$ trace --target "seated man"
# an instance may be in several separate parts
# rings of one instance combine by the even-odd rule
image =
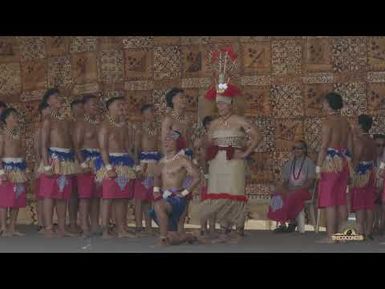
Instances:
[[[187,198],[191,193],[194,188],[199,182],[199,172],[189,159],[182,153],[177,152],[175,135],[170,133],[166,135],[163,144],[165,157],[162,159],[157,167],[155,175],[155,185],[153,190],[154,194],[154,209],[150,210],[150,215],[160,227],[160,245],[174,245],[186,242],[194,242],[196,239],[193,235],[182,232],[178,232],[178,223],[181,217],[184,215],[187,208]],[[187,175],[193,179],[188,188],[183,189],[183,182]],[[156,185],[162,184],[162,190]]]
[[[308,190],[313,186],[315,177],[315,164],[307,155],[307,147],[305,141],[298,141],[293,148],[293,158],[288,161],[285,165],[282,172],[283,182],[278,189],[272,198],[268,213],[268,218],[280,222],[280,226],[274,231],[280,233],[293,232],[298,224],[294,220],[298,217],[302,217],[302,221],[299,227],[300,233],[304,233],[304,202],[312,197]],[[290,222],[287,228],[286,226],[286,222]]]

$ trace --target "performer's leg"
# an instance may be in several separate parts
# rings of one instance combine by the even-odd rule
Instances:
[[[54,199],[50,198],[44,198],[43,201],[43,217],[45,228],[45,232],[44,232],[47,237],[51,237],[54,235],[53,226],[53,219],[54,201],[55,203]]]
[[[78,228],[77,223],[77,219],[79,207],[79,203],[78,195],[76,189],[77,188],[73,188],[70,199],[68,203],[69,224],[69,227],[71,231],[76,232]]]
[[[159,225],[160,237],[161,244],[166,245],[168,244],[168,239],[167,241],[168,233],[169,213],[171,212],[171,208],[169,204],[166,202],[162,200],[155,202],[154,207],[158,221]]]
[[[74,236],[73,234],[68,232],[66,229],[66,223],[67,205],[67,201],[63,199],[59,199],[57,200],[56,201],[56,211],[58,218],[58,234],[60,237],[69,236]]]
[[[3,235],[7,230],[7,208],[0,208],[0,235]]]
[[[88,235],[90,230],[89,229],[89,218],[90,204],[90,200],[85,198],[83,198],[79,200],[79,210],[80,224],[83,236],[84,235]]]
[[[127,225],[127,199],[115,199],[117,200],[113,200],[112,207],[114,211],[115,209],[117,221],[117,226],[118,238],[129,237],[134,237],[132,234],[128,233],[126,229]]]
[[[356,218],[356,223],[357,233],[361,235],[363,235],[365,232],[365,228],[364,224],[365,218],[365,210],[358,210],[355,212]]]
[[[40,228],[44,228],[44,224],[43,211],[43,200],[41,199],[37,199],[36,201],[36,205],[37,221],[38,225]]]
[[[143,213],[144,215],[146,232],[151,233],[152,233],[152,221],[150,216],[149,213],[148,213],[151,208],[151,203],[150,201],[147,201],[143,202]]]
[[[10,208],[10,220],[9,231],[10,235],[15,236],[22,236],[25,235],[21,233],[17,231],[16,230],[16,225],[19,209],[17,208]]]
[[[96,197],[95,197],[91,199],[90,210],[91,229],[92,233],[95,233],[99,231],[100,230],[99,225],[99,218],[100,202],[100,198]]]
[[[326,229],[328,238],[330,238],[336,233],[337,227],[337,211],[336,207],[332,206],[334,207],[328,207],[325,209],[326,213]]]
[[[142,201],[139,199],[135,199],[134,204],[135,202],[135,215],[136,227],[137,231],[143,229],[143,223],[142,225],[143,218],[142,205]]]
[[[101,224],[103,233],[102,234],[102,238],[110,238],[112,237],[109,232],[109,222],[111,217],[112,207],[112,200],[110,199],[102,199],[101,204]]]
[[[348,217],[348,211],[346,205],[340,205],[342,206],[337,206],[338,217],[337,222],[337,229],[340,233],[341,230],[343,230],[343,226],[346,224]]]
[[[366,209],[366,219],[365,230],[365,234],[367,237],[372,239],[373,222],[374,214],[373,210],[368,209],[367,211]]]
[[[178,222],[178,233],[182,234],[183,232],[184,234],[185,230],[184,226],[186,217],[188,213],[188,210],[190,201],[186,201],[186,205],[185,209]]]

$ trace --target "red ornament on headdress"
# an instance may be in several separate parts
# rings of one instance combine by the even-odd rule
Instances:
[[[239,88],[229,82],[229,78],[225,81],[226,74],[229,69],[230,65],[234,65],[237,56],[232,47],[227,47],[218,49],[211,51],[210,56],[212,61],[210,61],[212,65],[218,62],[219,66],[214,68],[218,75],[219,80],[214,82],[216,83],[210,87],[205,96],[205,98],[211,101],[216,99],[218,95],[219,96],[227,97],[231,98],[237,96],[239,96],[241,92]]]
[[[227,89],[222,93],[218,93],[216,88],[215,86],[211,86],[209,90],[206,93],[205,98],[208,100],[212,101],[216,99],[217,95],[219,95],[227,97],[233,97],[240,96],[241,92],[241,90],[236,86],[230,83],[227,84]]]

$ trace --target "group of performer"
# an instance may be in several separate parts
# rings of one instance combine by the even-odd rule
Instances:
[[[282,171],[282,183],[278,184],[269,207],[268,217],[282,224],[274,231],[281,233],[293,232],[298,225],[298,231],[304,233],[304,202],[312,198],[312,191],[316,191],[315,198],[318,203],[318,207],[325,209],[327,237],[319,242],[326,243],[334,243],[333,235],[341,232],[346,228],[349,213],[354,212],[356,217],[356,229],[358,234],[364,236],[365,240],[373,240],[375,233],[384,234],[384,215],[385,211],[382,204],[385,204],[384,182],[385,154],[384,156],[385,136],[381,134],[370,135],[369,132],[372,126],[373,120],[371,116],[365,114],[359,115],[356,121],[351,125],[346,117],[342,116],[343,100],[339,94],[333,92],[327,94],[323,100],[323,108],[327,117],[323,120],[321,132],[321,145],[316,165],[307,155],[307,147],[304,141],[297,142],[293,147],[293,157],[287,162]]]
[[[154,220],[159,226],[160,244],[166,245],[197,241],[217,243],[238,240],[243,236],[247,213],[247,198],[245,190],[246,160],[255,150],[262,139],[260,132],[252,122],[234,112],[234,100],[241,95],[240,89],[229,81],[226,70],[236,58],[232,49],[221,49],[211,54],[212,62],[219,63],[218,77],[205,95],[205,99],[216,102],[217,116],[206,116],[202,121],[203,135],[193,143],[193,124],[186,114],[186,96],[182,88],[172,88],[165,95],[167,110],[159,126],[153,104],[147,104],[141,107],[142,122],[133,130],[128,121],[129,111],[124,97],[112,97],[104,100],[102,114],[99,108],[99,100],[95,95],[87,94],[71,103],[72,118],[66,115],[63,98],[57,88],[48,89],[42,97],[39,107],[40,120],[35,130],[34,139],[35,167],[29,171],[25,159],[24,139],[18,112],[0,101],[0,236],[21,236],[16,229],[18,210],[25,207],[28,182],[33,180],[39,230],[48,237],[99,234],[104,238],[121,237],[134,237],[153,233],[151,225]],[[281,225],[274,232],[293,232],[297,226],[300,233],[304,233],[304,203],[311,198],[313,189],[316,185],[318,207],[326,210],[327,238],[322,242],[333,243],[332,236],[343,228],[351,211],[356,213],[357,232],[372,240],[374,232],[383,232],[385,222],[383,204],[385,157],[384,153],[385,135],[369,136],[373,118],[361,114],[353,126],[341,114],[343,100],[339,94],[333,92],[326,95],[323,102],[323,108],[327,115],[322,124],[321,146],[316,164],[307,154],[307,144],[302,140],[296,141],[293,147],[293,157],[283,166],[281,183],[277,184],[269,206],[268,217]],[[185,232],[184,226],[193,192],[200,195],[200,235],[196,236]],[[127,225],[128,201],[134,204],[136,229],[132,232]],[[215,224],[220,224],[220,234],[216,232]],[[57,216],[57,224],[54,224],[54,209]]]
[[[124,97],[111,97],[105,103],[105,114],[100,114],[97,96],[85,95],[71,104],[73,118],[65,117],[64,102],[59,90],[54,88],[46,90],[39,106],[40,122],[36,128],[34,140],[35,168],[30,172],[25,161],[25,150],[18,112],[14,108],[3,106],[1,114],[0,155],[2,161],[0,167],[0,206],[1,236],[22,235],[15,228],[19,208],[25,208],[28,179],[34,179],[34,192],[36,199],[39,230],[48,237],[74,235],[78,217],[82,236],[101,233],[103,238],[120,237],[134,237],[143,233],[142,222],[144,216],[146,227],[145,232],[150,233],[152,219],[159,225],[160,241],[164,245],[195,241],[197,237],[184,232],[184,224],[193,191],[201,195],[202,205],[201,212],[202,234],[214,241],[227,241],[232,235],[242,236],[246,219],[245,166],[246,158],[252,153],[260,141],[260,137],[254,125],[233,112],[233,98],[241,92],[229,83],[233,91],[225,89],[217,91],[215,85],[207,94],[209,100],[214,88],[219,118],[206,117],[203,122],[205,133],[200,139],[192,143],[193,125],[186,116],[186,96],[181,88],[170,89],[164,97],[169,110],[159,126],[155,118],[153,105],[147,104],[140,109],[144,119],[133,135],[127,123],[127,106]],[[136,229],[133,233],[127,226],[127,207],[131,199],[135,206]],[[222,233],[216,236],[213,220],[221,225]],[[57,216],[57,226],[53,222],[54,210]],[[210,223],[210,234],[205,226]],[[231,235],[234,225],[237,233]],[[197,153],[193,162],[193,149]],[[69,213],[69,224],[65,223]]]

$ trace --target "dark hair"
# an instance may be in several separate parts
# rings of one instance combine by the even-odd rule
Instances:
[[[383,134],[374,134],[373,137],[375,139],[385,139],[385,135]]]
[[[85,103],[83,101],[83,99],[76,99],[72,101],[70,105],[71,107],[72,109],[73,107],[74,106],[80,104],[81,104]]]
[[[0,107],[5,108],[7,108],[7,104],[5,102],[1,101],[0,102]]]
[[[173,108],[173,104],[172,101],[174,97],[175,96],[180,93],[183,93],[184,91],[184,90],[180,88],[174,87],[167,92],[165,96],[166,100],[166,103],[167,107]]]
[[[303,140],[299,140],[295,142],[297,143],[301,143],[303,145],[304,151],[304,155],[307,156],[308,156],[308,150],[307,143]]]
[[[337,93],[333,92],[326,94],[325,98],[327,101],[330,107],[334,110],[338,110],[342,108],[343,106],[343,101],[341,95]]]
[[[81,99],[82,103],[85,104],[88,100],[92,99],[96,99],[97,97],[95,95],[91,94],[85,94],[87,95],[83,95]]]
[[[364,131],[365,132],[369,132],[372,126],[373,120],[371,116],[363,114],[360,114],[358,118],[358,123]]]
[[[208,124],[209,125],[213,120],[213,117],[211,116],[207,116],[203,118],[202,123],[203,127],[206,128]]]
[[[17,110],[14,108],[11,107],[7,108],[1,113],[0,118],[1,122],[5,124],[6,122],[6,120],[11,113],[13,112],[17,114],[18,114]]]
[[[43,110],[48,107],[48,104],[45,102],[41,102],[39,105],[38,109],[41,114],[42,111]]]
[[[60,93],[59,89],[55,88],[49,88],[45,93],[42,98],[42,103],[47,103],[48,105],[48,100],[51,95],[58,94]]]
[[[107,99],[106,106],[107,110],[108,110],[110,105],[114,102],[118,100],[124,100],[124,97],[118,96],[120,97],[113,97],[108,100]]]
[[[143,113],[145,113],[143,112],[149,109],[153,109],[154,106],[151,104],[145,104],[140,108],[140,112]]]

